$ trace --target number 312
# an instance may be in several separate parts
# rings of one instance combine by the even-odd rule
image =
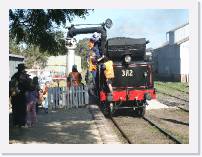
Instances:
[[[127,76],[125,77],[129,76],[131,76],[129,77],[133,76],[133,70],[122,70],[122,76]]]

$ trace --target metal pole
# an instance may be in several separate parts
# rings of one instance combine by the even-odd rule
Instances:
[[[72,68],[72,67],[75,63],[75,53],[76,43],[76,39],[74,38],[67,38],[66,41],[67,54],[66,65],[66,73],[67,75],[71,72]]]

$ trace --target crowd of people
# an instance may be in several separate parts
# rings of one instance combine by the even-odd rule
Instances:
[[[38,106],[42,105],[44,108],[46,113],[48,113],[48,83],[46,83],[43,89],[40,88],[38,78],[34,77],[32,80],[26,72],[25,69],[26,68],[24,64],[19,64],[17,68],[18,70],[12,77],[9,83],[10,95],[12,107],[13,118],[13,122],[14,126],[26,126],[31,127],[36,124],[37,118]],[[101,39],[101,35],[99,33],[95,32],[88,42],[88,46],[89,50],[87,56],[88,68],[87,72],[88,80],[90,77],[95,88],[96,86],[97,68],[100,64],[102,69],[105,76],[106,82],[109,90],[109,94],[113,94],[112,81],[114,77],[113,62],[103,55],[100,48]],[[67,87],[74,86],[78,86],[82,84],[82,76],[78,71],[76,65],[73,65],[72,70],[69,74],[67,78]]]
[[[96,88],[96,84],[97,70],[98,65],[101,65],[101,70],[103,70],[106,80],[106,83],[109,89],[109,93],[112,93],[113,91],[112,84],[112,80],[114,77],[113,62],[110,60],[105,56],[103,54],[100,47],[101,47],[101,37],[100,33],[95,32],[89,40],[87,44],[88,48],[88,52],[86,58],[88,67],[86,77],[85,79],[87,84],[90,89],[90,92],[93,96],[94,94],[93,89],[95,92]],[[72,70],[72,72],[70,72],[67,78],[67,87],[73,86],[77,86],[81,85],[81,82],[82,78],[80,73],[78,72],[77,67],[76,65],[73,65]]]
[[[47,107],[48,106],[47,102],[48,85],[46,84],[43,90],[39,87],[38,77],[34,77],[32,80],[26,72],[25,69],[26,68],[24,64],[18,64],[18,68],[17,66],[18,71],[13,75],[10,82],[9,83],[9,95],[11,100],[12,110],[13,125],[16,126],[22,127],[23,126],[31,127],[35,125],[37,120],[37,117],[38,107],[44,103],[45,103],[46,108],[45,112],[47,113],[48,112]]]

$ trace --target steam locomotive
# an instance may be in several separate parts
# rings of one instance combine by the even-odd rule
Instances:
[[[100,27],[76,28],[73,24],[69,29],[67,36],[67,40],[69,40],[78,34],[83,34],[92,33],[96,32],[101,33],[101,42],[100,51],[109,59],[113,61],[114,74],[115,76],[112,82],[113,91],[112,95],[109,95],[109,90],[106,84],[106,79],[103,71],[100,64],[97,65],[97,73],[96,82],[98,93],[99,98],[100,106],[106,116],[114,114],[117,110],[125,109],[133,109],[137,116],[143,116],[145,113],[147,102],[147,100],[155,99],[156,97],[154,86],[152,71],[152,62],[145,61],[146,49],[146,44],[149,42],[144,38],[138,38],[140,39],[132,38],[120,37],[112,38],[107,40],[106,28],[110,28],[112,24],[112,20],[107,19],[105,23],[102,23]]]

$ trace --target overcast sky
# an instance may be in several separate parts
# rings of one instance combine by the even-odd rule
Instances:
[[[113,25],[111,29],[107,31],[108,38],[115,37],[126,37],[141,38],[145,38],[151,42],[146,46],[154,48],[161,46],[166,41],[166,32],[188,22],[188,17],[189,15],[188,10],[177,9],[146,9],[142,10],[120,9],[96,9],[89,13],[91,14],[84,19],[77,18],[72,22],[73,24],[86,23],[102,23],[108,18],[112,19]],[[80,35],[75,37],[79,40],[84,37],[89,37],[89,35]]]

